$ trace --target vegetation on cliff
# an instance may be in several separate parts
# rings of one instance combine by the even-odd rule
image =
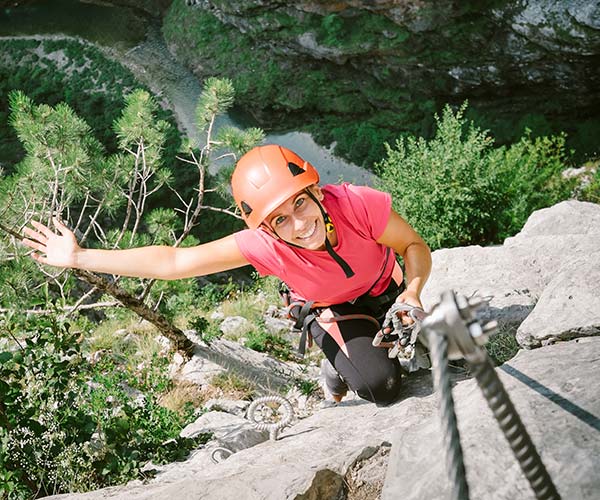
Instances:
[[[497,23],[502,22],[485,12],[489,5],[465,6],[452,12],[452,20],[435,30],[409,31],[379,14],[357,8],[324,15],[283,5],[274,8],[242,3],[215,4],[211,10],[188,7],[184,1],[174,1],[164,19],[163,33],[173,53],[200,77],[213,75],[230,77],[238,90],[238,105],[256,118],[261,126],[268,130],[307,129],[324,145],[335,143],[337,154],[368,168],[385,156],[384,142],[393,142],[402,134],[432,138],[436,127],[432,116],[448,103],[457,109],[467,97],[471,104],[466,116],[483,129],[490,129],[498,144],[514,144],[528,128],[532,138],[566,132],[566,149],[575,149],[576,160],[599,154],[596,138],[600,132],[600,120],[593,104],[585,105],[581,92],[564,92],[553,75],[545,75],[551,84],[535,86],[540,70],[533,68],[529,81],[500,49],[502,44]],[[482,40],[489,40],[491,53],[482,49]],[[594,94],[589,94],[589,103],[598,102]],[[578,68],[584,64],[582,55]]]
[[[108,58],[97,47],[81,40],[57,37],[56,39],[0,39],[0,143],[2,147],[0,162],[9,171],[25,155],[14,131],[8,124],[9,106],[8,97],[11,90],[22,90],[35,102],[54,105],[64,101],[92,126],[92,133],[111,154],[117,150],[116,138],[112,131],[112,124],[120,114],[123,96],[141,86],[129,70],[120,64]],[[158,117],[169,122],[171,126],[167,131],[167,148],[172,155],[179,148],[180,138],[171,112],[159,108]]]

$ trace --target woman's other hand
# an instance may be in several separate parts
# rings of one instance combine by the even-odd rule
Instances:
[[[31,221],[31,225],[36,229],[26,227],[22,230],[28,238],[23,238],[22,243],[37,251],[31,253],[31,257],[35,260],[41,263],[63,268],[70,268],[77,267],[77,256],[81,248],[78,244],[74,234],[61,222],[57,218],[53,218],[54,225],[59,233],[54,232],[46,226],[36,221]]]
[[[416,292],[407,289],[399,295],[396,299],[395,303],[403,303],[423,309],[423,307],[419,296]],[[408,311],[397,312],[398,316],[402,318],[402,323],[406,325],[411,324],[415,321],[410,316]]]

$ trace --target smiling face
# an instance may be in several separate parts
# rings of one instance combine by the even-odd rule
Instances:
[[[289,198],[272,212],[264,222],[283,240],[300,247],[312,250],[323,250],[325,246],[326,230],[323,216],[318,206],[308,195],[304,190]],[[319,201],[323,199],[323,194],[320,188],[315,185],[309,188]]]

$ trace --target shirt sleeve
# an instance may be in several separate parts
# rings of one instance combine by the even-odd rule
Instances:
[[[281,261],[277,257],[276,253],[272,247],[272,244],[265,237],[260,230],[245,229],[241,231],[234,233],[235,240],[241,253],[258,272],[261,276],[278,275],[281,268]]]
[[[351,208],[358,221],[362,223],[361,226],[366,228],[371,238],[375,240],[381,237],[386,227],[390,217],[392,206],[391,194],[387,193],[365,186],[357,186],[349,184],[347,186],[348,199]]]

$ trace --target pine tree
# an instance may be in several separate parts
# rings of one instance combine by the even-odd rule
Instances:
[[[239,217],[232,208],[220,208],[205,204],[207,170],[212,161],[232,161],[263,139],[263,132],[257,129],[242,131],[229,127],[213,139],[215,118],[229,109],[234,99],[234,88],[229,80],[208,79],[196,110],[198,125],[204,139],[202,145],[185,141],[180,156],[167,162],[162,157],[169,124],[155,118],[158,104],[148,92],[138,89],[126,97],[123,112],[114,125],[120,153],[108,156],[88,125],[64,102],[53,107],[44,104],[36,105],[22,92],[17,91],[10,94],[10,121],[25,149],[26,156],[10,177],[0,177],[0,303],[5,309],[28,310],[33,312],[71,314],[78,309],[121,304],[157,326],[162,333],[174,342],[175,348],[190,356],[194,345],[157,309],[162,293],[157,297],[151,293],[155,281],[102,275],[80,270],[59,270],[40,265],[27,257],[29,251],[19,244],[21,230],[33,219],[49,225],[52,216],[58,216],[74,231],[80,244],[105,248],[124,248],[152,244],[191,245],[197,242],[190,231],[201,222],[202,211],[213,210]],[[154,197],[167,191],[179,201],[178,208],[152,207]],[[192,180],[195,189],[184,192],[174,180],[176,176]]]

